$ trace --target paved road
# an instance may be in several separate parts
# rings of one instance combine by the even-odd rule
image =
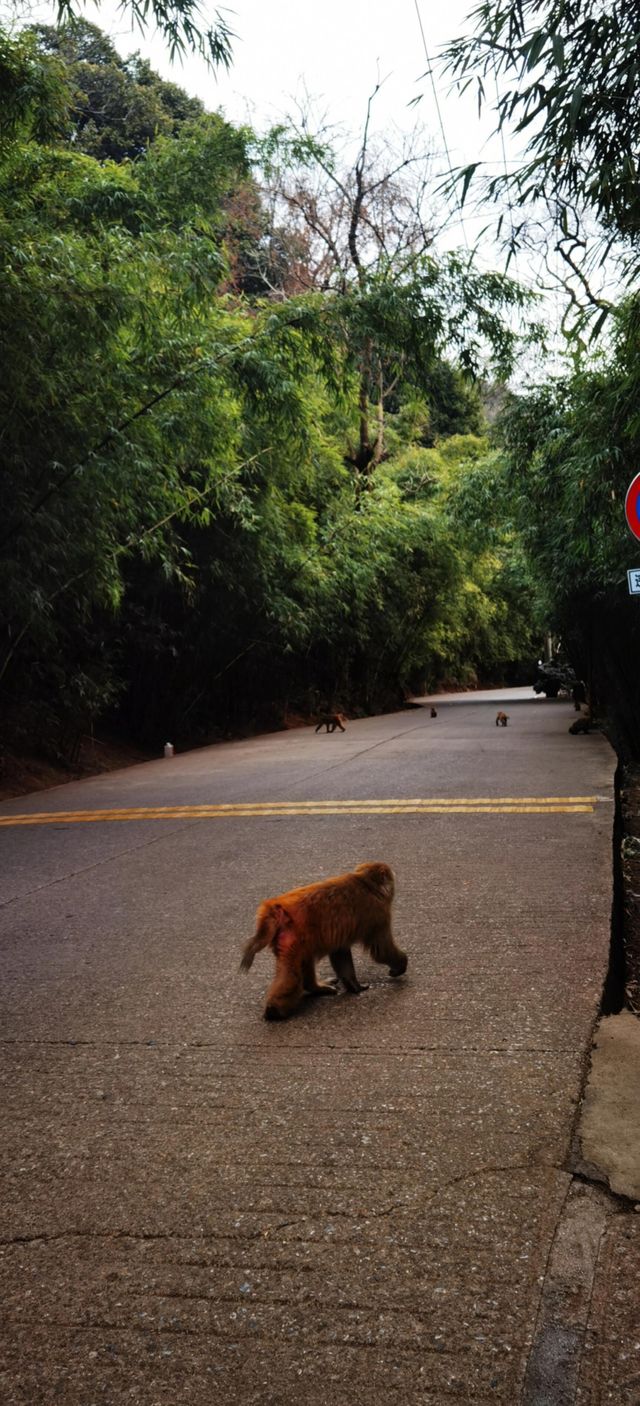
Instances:
[[[499,700],[443,702],[436,720],[425,709],[351,723],[344,735],[303,730],[210,748],[0,805],[3,1111],[0,1116],[2,1308],[8,1332],[1,1397],[6,1406],[294,1406],[393,1406],[541,1402],[531,1378],[542,1324],[547,1270],[576,1187],[567,1168],[573,1123],[608,958],[613,756],[601,736],[570,737],[571,705],[511,697],[506,730],[493,723]],[[371,859],[385,859],[397,870],[395,930],[411,961],[406,979],[394,983],[356,954],[369,991],[313,1003],[283,1026],[259,1018],[271,965],[263,954],[247,978],[237,973],[239,955],[261,897]]]

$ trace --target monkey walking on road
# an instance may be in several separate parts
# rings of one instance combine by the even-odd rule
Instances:
[[[430,712],[431,719],[432,718],[436,718],[438,715],[437,710],[432,705]]]
[[[327,733],[334,732],[337,726],[343,733],[346,729],[347,719],[343,713],[335,713],[320,714],[315,730],[316,734],[322,727],[326,726]]]
[[[315,962],[328,955],[334,971],[349,992],[356,993],[367,989],[357,978],[350,949],[355,942],[361,943],[375,961],[388,966],[392,977],[401,976],[407,968],[408,958],[397,946],[391,933],[391,906],[395,888],[393,871],[385,863],[366,863],[358,866],[354,871],[286,892],[263,902],[258,909],[256,934],[245,946],[240,968],[248,972],[259,950],[269,946],[276,960],[275,977],[268,991],[264,1015],[267,1020],[283,1019],[292,1014],[306,995],[336,995],[335,985],[317,981]]]
[[[506,727],[508,723],[508,715],[502,711],[498,711],[496,718],[496,726],[501,726]]]

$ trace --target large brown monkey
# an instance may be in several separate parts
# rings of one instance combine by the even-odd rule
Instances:
[[[328,955],[334,971],[349,992],[357,993],[367,988],[357,980],[350,947],[360,941],[375,961],[388,966],[392,977],[401,976],[405,972],[409,958],[395,944],[391,930],[391,907],[394,891],[393,871],[385,863],[366,863],[358,866],[355,871],[292,890],[265,901],[258,908],[256,934],[246,945],[241,962],[241,969],[249,970],[257,953],[268,945],[276,958],[276,974],[268,992],[264,1015],[267,1020],[285,1019],[296,1009],[305,995],[336,994],[334,985],[316,981],[315,962]]]

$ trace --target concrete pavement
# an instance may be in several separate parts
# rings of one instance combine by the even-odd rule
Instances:
[[[572,1139],[609,952],[613,756],[602,736],[570,737],[571,705],[510,695],[508,729],[494,727],[501,696],[438,703],[438,719],[418,710],[349,724],[344,736],[303,730],[212,748],[3,803],[0,821],[60,815],[54,823],[2,824],[2,1073],[0,1238],[4,1332],[2,1399],[9,1406],[210,1406],[378,1406],[560,1402],[639,1404],[637,1309],[625,1287],[639,1267],[638,1217],[605,1191],[576,1181],[571,1169]],[[356,952],[369,992],[316,1002],[283,1026],[259,1019],[271,968],[265,955],[243,979],[236,968],[260,898],[378,857],[397,871],[395,930],[411,961],[406,979],[394,983]]]

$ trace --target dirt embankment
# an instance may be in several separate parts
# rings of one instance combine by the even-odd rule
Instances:
[[[8,749],[0,750],[0,800],[10,799],[17,796],[61,785],[71,781],[151,760],[152,754],[117,739],[100,739],[88,736],[82,738],[73,764],[56,763],[37,754],[15,753]]]

